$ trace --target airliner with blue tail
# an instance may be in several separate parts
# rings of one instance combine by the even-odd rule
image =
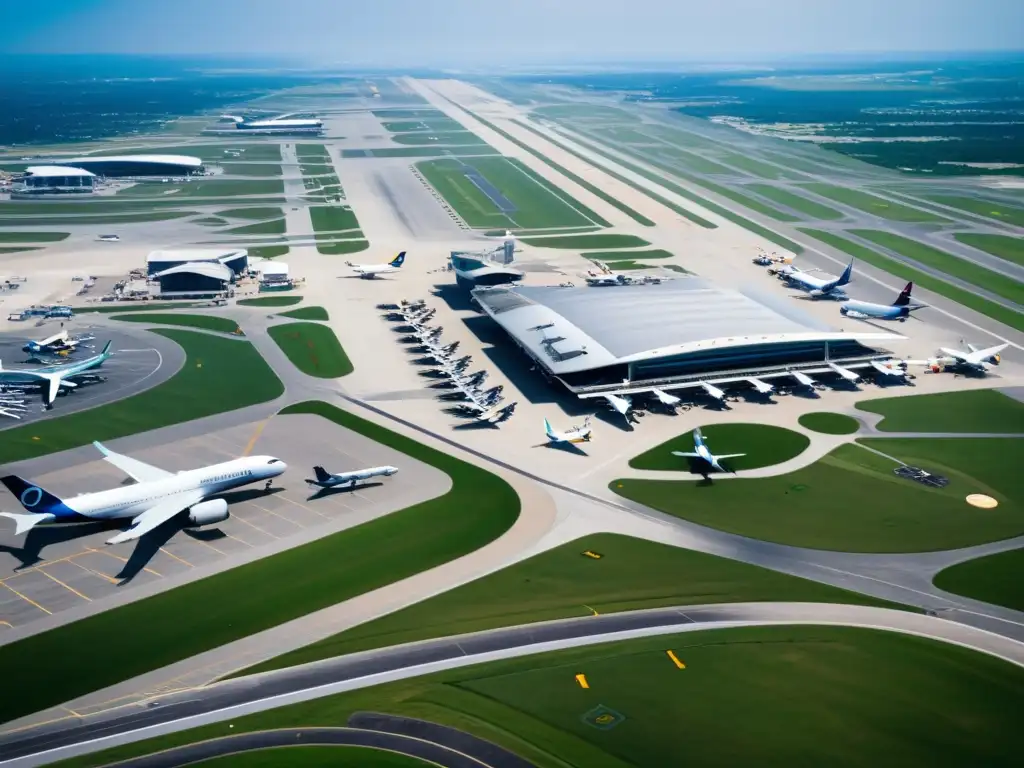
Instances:
[[[372,279],[380,275],[393,273],[398,271],[404,263],[406,256],[406,252],[402,250],[394,259],[387,263],[371,265],[357,264],[350,261],[346,261],[346,266],[350,267],[359,277],[367,279]]]

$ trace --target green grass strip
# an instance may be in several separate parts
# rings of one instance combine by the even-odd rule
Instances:
[[[69,237],[70,233],[52,232],[18,232],[10,231],[6,232],[0,231],[0,243],[32,243],[55,242],[63,241]]]
[[[0,674],[9,690],[18,690],[20,695],[0,697],[0,723],[35,712],[262,631],[437,566],[478,549],[507,531],[519,516],[519,499],[513,489],[496,475],[324,403],[313,402],[287,407],[282,413],[309,413],[318,415],[438,469],[451,477],[452,486],[448,493],[378,519],[262,559],[7,645],[0,657]],[[81,656],[67,649],[101,648],[115,638],[129,638],[137,653],[122,654],[115,663],[83,664]],[[252,386],[245,374],[222,376],[236,395]],[[207,390],[197,389],[191,395],[197,402],[209,396]],[[175,399],[173,406],[181,409],[183,401]]]
[[[290,306],[302,302],[302,296],[289,295],[287,296],[269,296],[250,299],[242,299],[237,301],[237,304],[242,306],[273,307]]]
[[[1024,238],[990,234],[968,233],[954,233],[954,238],[959,242],[1020,265],[1024,266]]]
[[[835,435],[852,434],[859,430],[860,424],[857,420],[844,414],[825,412],[814,412],[801,415],[798,419],[798,423],[805,428],[818,433]]]
[[[992,388],[870,400],[856,404],[858,410],[878,414],[884,417],[876,426],[879,431],[892,432],[1024,433],[1024,403]]]
[[[932,580],[935,586],[948,592],[1024,612],[1024,581],[1021,576],[1024,571],[1024,548],[990,555],[958,564],[940,571]]]
[[[597,233],[559,236],[521,238],[521,242],[535,247],[577,249],[629,248],[649,246],[650,243],[635,235],[623,234],[607,234]],[[637,252],[632,256],[637,257],[642,252]]]
[[[745,189],[752,191],[766,198],[804,214],[814,219],[825,220],[838,220],[844,217],[843,213],[802,196],[795,194],[786,189],[766,184],[746,184]]]
[[[280,316],[300,320],[329,321],[329,316],[328,312],[325,308],[318,306],[308,306],[286,312],[279,313]]]
[[[269,327],[268,333],[295,366],[305,374],[321,378],[336,378],[352,373],[353,367],[333,330],[327,326],[310,322],[293,322]]]
[[[114,315],[113,319],[128,322],[150,324],[173,325],[185,327],[197,328],[236,335],[243,335],[236,321],[225,317],[209,315],[177,314],[141,313],[137,314]]]

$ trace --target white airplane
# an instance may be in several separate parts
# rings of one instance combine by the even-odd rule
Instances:
[[[510,418],[513,414],[517,405],[516,401],[512,403],[483,412],[476,416],[477,421],[494,425],[502,423]]]
[[[852,384],[857,384],[860,380],[861,377],[856,373],[833,362],[828,362],[827,364],[829,368],[839,376],[843,380]]]
[[[938,372],[947,367],[967,371],[973,373],[987,373],[991,366],[998,365],[1001,361],[1000,353],[1010,344],[1005,343],[987,348],[979,349],[974,345],[968,344],[968,352],[942,347],[939,351],[942,355],[928,360],[928,366],[934,372]]]
[[[694,452],[683,452],[673,451],[672,454],[679,457],[697,459],[703,462],[715,470],[721,472],[733,471],[724,468],[720,463],[722,460],[741,457],[747,455],[742,453],[736,454],[725,454],[716,456],[710,452],[705,443],[705,439],[699,427],[693,431]]]
[[[22,534],[41,524],[54,524],[126,518],[132,518],[131,527],[108,540],[109,545],[137,539],[186,510],[188,525],[201,526],[225,521],[229,515],[227,502],[221,498],[205,500],[211,496],[255,482],[270,481],[284,472],[288,465],[279,459],[269,456],[245,457],[197,469],[173,473],[108,450],[98,442],[93,442],[106,460],[135,480],[134,484],[99,492],[83,494],[63,500],[15,475],[8,475],[0,480],[30,514],[0,513],[16,522],[16,534]]]
[[[627,417],[632,406],[632,402],[629,398],[612,394],[604,395],[605,399],[612,408],[622,416]]]
[[[328,472],[321,466],[314,466],[314,472],[316,479],[306,479],[307,484],[325,489],[343,486],[354,488],[358,482],[377,477],[390,477],[398,472],[398,468],[391,466],[382,466],[334,474]]]
[[[59,333],[39,341],[29,340],[23,346],[21,350],[36,355],[42,353],[66,357],[74,351],[79,344],[94,340],[94,336],[71,337],[67,331],[63,330]]]
[[[748,378],[747,381],[755,390],[759,395],[770,396],[776,391],[773,385],[756,378]]]
[[[633,277],[622,273],[617,273],[612,270],[605,264],[598,261],[593,261],[598,271],[588,270],[583,276],[587,284],[594,287],[605,286],[610,286],[627,285],[633,282]]]
[[[706,382],[700,382],[699,385],[708,396],[719,402],[724,402],[726,398],[726,392],[718,387]]]
[[[846,294],[840,289],[851,282],[852,276],[853,261],[852,260],[839,278],[827,280],[797,269],[779,275],[790,285],[805,291],[813,298],[825,298],[846,299]]]
[[[382,264],[372,264],[368,265],[360,264],[356,264],[350,261],[345,262],[346,266],[351,267],[358,276],[362,278],[371,279],[384,274],[389,274],[397,271],[403,264],[405,260],[406,252],[402,251],[390,262]]]
[[[653,389],[652,393],[658,401],[661,404],[673,410],[680,404],[681,399],[662,390],[658,389]]]
[[[909,282],[891,305],[880,304],[851,300],[840,305],[840,315],[857,319],[870,319],[893,320],[905,322],[911,312],[924,307],[925,305],[911,303],[911,294],[913,283]]]
[[[889,376],[901,379],[905,379],[907,375],[906,364],[902,361],[894,360],[882,361],[872,360],[870,364],[875,371],[884,376]]]
[[[110,356],[111,342],[108,340],[100,354],[77,362],[69,362],[32,369],[3,369],[0,362],[0,384],[6,383],[21,386],[39,386],[43,391],[43,399],[46,409],[51,409],[61,388],[73,388],[77,386],[76,380],[88,375],[89,371],[100,367]]]
[[[590,424],[591,420],[591,416],[587,416],[582,425],[575,426],[564,432],[556,432],[551,426],[548,420],[544,419],[545,434],[549,442],[554,444],[563,443],[573,444],[590,441],[592,432]]]

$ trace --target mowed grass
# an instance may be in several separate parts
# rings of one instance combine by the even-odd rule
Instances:
[[[871,230],[853,229],[848,232],[857,236],[951,276],[956,277],[1016,303],[1024,305],[1024,284],[1012,278],[928,245],[890,232]]]
[[[357,149],[341,149],[341,155],[342,159],[355,158],[408,158],[412,157],[421,158],[443,156],[463,156],[496,155],[501,154],[498,150],[486,144],[478,145],[433,147],[400,147],[378,148],[361,150]]]
[[[912,207],[884,199],[859,190],[822,183],[808,183],[801,186],[809,191],[837,202],[845,204],[887,220],[903,222],[947,222],[948,220],[929,211]]]
[[[257,221],[261,221],[283,217],[283,210],[279,207],[271,207],[253,206],[251,207],[241,207],[222,210],[217,212],[217,216],[228,218]]]
[[[342,240],[324,243],[318,243],[317,248],[319,253],[325,255],[343,255],[360,252],[369,248],[369,244],[367,240],[363,239],[356,239],[354,240]]]
[[[707,447],[714,454],[745,453],[745,456],[729,459],[723,462],[731,471],[747,470],[778,464],[796,457],[809,446],[810,440],[805,435],[780,427],[762,424],[724,423],[701,427]],[[685,458],[672,455],[673,451],[694,452],[693,430],[691,429],[631,459],[628,465],[635,469],[647,470],[690,471],[690,462]]]
[[[288,727],[338,726],[358,711],[376,711],[421,718],[451,726],[503,746],[540,768],[666,768],[670,766],[831,766],[861,768],[866,765],[935,768],[970,766],[1015,767],[1019,761],[1019,703],[1024,687],[1024,672],[1016,665],[957,646],[923,638],[875,630],[827,626],[777,626],[694,631],[596,645],[482,664],[334,695],[111,749],[67,762],[65,768],[87,768],[229,734]],[[583,722],[600,704],[623,719],[611,729],[601,730]],[[671,650],[686,667],[678,670],[665,651]],[[573,677],[584,673],[590,688],[582,689]]]
[[[648,241],[634,235],[624,234],[597,234],[579,234],[575,235],[521,238],[521,242],[535,247],[573,249],[578,250],[597,249],[638,248],[651,245]],[[639,252],[631,254],[636,257]]]
[[[429,132],[403,133],[392,135],[391,140],[398,144],[415,146],[446,145],[456,146],[485,145],[485,141],[474,133],[466,130],[454,130],[445,132]]]
[[[499,227],[512,228],[540,228],[596,225],[608,227],[608,223],[565,193],[534,174],[517,160],[503,157],[479,157],[465,160],[443,159],[417,163],[416,167],[423,176],[470,227],[488,229]],[[491,183],[515,209],[505,212],[465,175],[466,171],[477,173]]]
[[[250,635],[386,585],[474,551],[504,533],[519,516],[519,499],[511,487],[493,474],[327,404],[316,402],[290,406],[283,413],[313,413],[430,465],[451,477],[452,487],[446,494],[363,524],[135,602],[115,608],[5,646],[0,658],[0,673],[9,687],[20,695],[0,697],[0,723],[28,714]],[[112,637],[130,637],[145,653],[126,654],[114,665],[99,660],[85,664],[79,655],[66,653],[68,648],[100,648]],[[243,370],[221,376],[237,398],[254,386]],[[209,397],[208,388],[200,386],[190,393],[197,402]],[[170,405],[180,410],[183,401],[175,399]],[[215,606],[217,610],[199,610],[201,606]],[[41,654],[49,663],[37,664]],[[216,339],[222,343],[249,344]]]
[[[283,765],[298,768],[436,768],[437,763],[424,761],[402,754],[365,747],[341,746],[305,746],[275,747],[252,751],[233,753],[201,762],[202,768],[277,768]]]
[[[589,252],[580,254],[585,258],[601,261],[607,261],[611,262],[623,260],[632,260],[640,258],[645,259],[652,259],[673,258],[675,254],[663,249],[650,249],[644,250],[604,251]],[[619,264],[615,264],[614,267],[619,268]]]
[[[1024,612],[1024,579],[1020,578],[1024,570],[1024,549],[1015,549],[963,562],[940,571],[932,580],[935,586],[948,592]]]
[[[1024,510],[1016,477],[1020,464],[1019,442],[1012,439],[871,439],[858,442],[906,463],[949,478],[948,486],[937,490],[894,475],[898,463],[856,445],[841,446],[811,466],[781,476],[751,479],[717,479],[712,484],[678,481],[619,479],[609,485],[619,495],[675,516],[727,532],[788,545],[851,552],[911,552],[945,550],[1009,538],[1024,533]],[[974,509],[964,501],[971,492],[989,495],[999,500],[999,507],[989,510]]]
[[[66,215],[21,217],[2,214],[18,213],[0,202],[0,227],[37,227],[42,225],[63,226],[113,224],[125,225],[169,220],[197,215],[196,211],[143,211],[135,213],[83,215]],[[46,212],[36,212],[41,215]]]
[[[1018,207],[987,199],[949,195],[927,195],[927,200],[1011,224],[1020,227],[1024,227],[1024,207]]]
[[[851,434],[857,432],[861,425],[857,420],[844,414],[825,412],[814,412],[801,415],[798,419],[798,423],[805,428],[818,433],[837,435]]]
[[[150,182],[143,182],[118,192],[118,198],[152,197],[161,201],[167,201],[207,197],[235,197],[283,195],[284,191],[283,181],[274,179],[231,179],[204,178],[177,184],[166,184]]]
[[[981,297],[970,291],[951,284],[932,275],[904,264],[896,259],[877,252],[863,245],[826,231],[800,228],[801,232],[876,267],[884,270],[905,280],[912,280],[922,288],[934,292],[1018,330],[1024,330],[1024,315],[987,299]]]
[[[285,218],[278,218],[243,226],[235,227],[224,230],[222,234],[243,235],[284,235],[286,232],[286,222]]]
[[[771,180],[784,179],[798,179],[805,178],[802,174],[796,173],[783,167],[779,167],[752,157],[735,153],[724,153],[718,158],[721,162],[739,169],[751,175]]]
[[[419,120],[387,121],[382,123],[383,128],[392,133],[398,133],[424,131],[442,132],[447,131],[461,131],[466,130],[462,124],[449,117],[440,117],[438,118],[426,118]]]
[[[268,333],[295,366],[305,374],[322,378],[336,378],[352,373],[353,367],[333,330],[330,327],[310,322],[294,322],[268,327]]]
[[[232,175],[250,177],[280,177],[282,174],[281,166],[275,163],[264,163],[254,162],[250,163],[234,162],[220,163],[225,175]]]
[[[0,231],[0,243],[46,243],[63,241],[69,237],[71,233],[53,232],[22,232]],[[0,221],[0,226],[4,225],[1,219]]]
[[[328,321],[329,317],[328,311],[324,308],[319,306],[308,306],[297,309],[279,313],[280,316],[300,320],[305,320]]]
[[[844,603],[890,607],[900,606],[834,587],[725,558],[622,535],[608,533],[585,536],[418,603],[271,660],[243,674],[264,671],[380,647],[542,621],[662,607],[738,602],[783,601]],[[584,555],[584,551],[600,555],[599,559]]]
[[[359,225],[357,218],[351,207],[338,205],[315,205],[309,207],[310,217],[315,233],[326,233],[357,229]]]
[[[857,404],[857,409],[885,416],[876,427],[879,431],[896,432],[1020,433],[1024,433],[1024,403],[993,389],[983,389],[868,400]]]
[[[170,325],[202,329],[230,334],[241,335],[241,331],[236,321],[220,316],[210,315],[176,314],[157,313],[150,313],[115,315],[113,319],[121,321],[136,323]]]
[[[272,400],[284,393],[283,385],[250,342],[177,329],[160,329],[153,331],[178,343],[186,353],[185,365],[169,380],[150,389],[117,402],[39,422],[5,430],[0,445],[0,463],[19,461],[87,444],[94,440],[110,440]]]
[[[290,306],[302,302],[302,296],[270,296],[248,299],[237,300],[237,304],[243,306],[268,307],[273,307]]]
[[[834,209],[816,202],[810,199],[793,193],[786,189],[764,184],[748,184],[745,188],[782,205],[804,214],[813,219],[826,220],[837,220],[845,217],[842,213]]]
[[[269,259],[288,254],[290,250],[288,245],[268,245],[266,246],[247,247],[248,252],[251,257],[264,258]]]
[[[955,233],[954,238],[959,242],[1020,265],[1024,265],[1024,238],[999,235],[971,233]]]
[[[0,247],[0,254],[6,254],[19,253],[33,251],[42,249],[41,245],[36,247]]]

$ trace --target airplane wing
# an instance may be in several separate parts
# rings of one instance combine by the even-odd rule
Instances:
[[[102,453],[105,459],[137,482],[148,482],[163,479],[175,474],[130,457],[112,452],[99,442],[94,440],[93,445]]]
[[[984,349],[977,349],[971,345],[971,354],[965,357],[970,362],[976,363],[984,361],[993,356],[999,353],[1010,344],[1005,343]]]
[[[700,458],[700,454],[693,452],[685,452],[673,451],[672,454],[673,455],[686,458]]]
[[[201,501],[203,497],[203,492],[197,489],[165,498],[133,519],[131,527],[108,540],[106,544],[116,544],[137,539],[153,530],[172,518],[186,508]]]
[[[727,454],[715,455],[715,458],[719,460],[725,459],[736,458],[742,457],[746,455],[745,453],[740,453],[736,454]]]

